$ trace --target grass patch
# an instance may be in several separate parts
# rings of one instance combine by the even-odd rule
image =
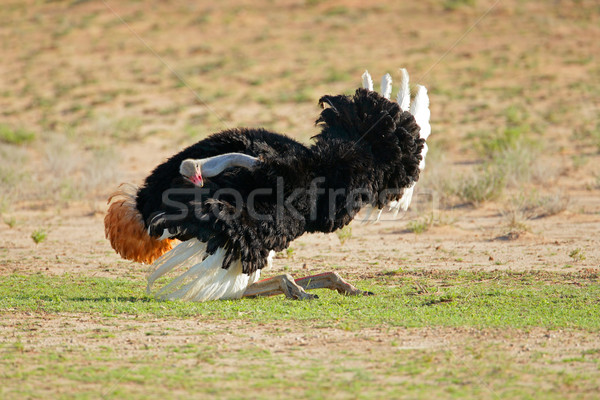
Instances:
[[[450,188],[452,193],[463,201],[474,205],[478,205],[483,202],[500,198],[507,186],[518,187],[542,177],[547,179],[546,174],[536,174],[536,170],[542,170],[538,158],[542,145],[540,141],[531,137],[531,128],[528,122],[529,115],[520,107],[512,106],[504,110],[503,115],[506,121],[506,128],[492,132],[484,131],[477,131],[467,136],[471,139],[475,139],[475,149],[482,158],[482,163],[470,174],[461,177],[455,185]],[[567,204],[563,201],[564,207],[548,212],[557,213],[565,209]]]
[[[508,327],[521,328],[536,326],[548,328],[570,328],[600,330],[600,320],[596,316],[600,286],[597,271],[585,274],[513,273],[500,272],[484,273],[449,272],[433,272],[425,274],[386,274],[356,283],[358,287],[375,292],[375,297],[344,297],[327,290],[317,291],[320,299],[303,302],[293,301],[278,297],[201,303],[156,301],[144,293],[145,282],[122,279],[93,278],[69,275],[55,276],[33,275],[29,276],[13,275],[5,276],[0,283],[0,308],[5,310],[50,313],[96,313],[108,316],[126,314],[152,317],[203,318],[222,320],[243,319],[263,323],[285,320],[303,321],[325,326],[357,329],[382,325],[411,327],[440,326]]]
[[[586,259],[586,257],[584,251],[580,248],[576,248],[569,253],[569,256],[572,260],[577,261],[582,261]]]
[[[447,398],[463,399],[500,398],[565,398],[561,389],[568,388],[571,395],[596,392],[598,373],[594,368],[598,361],[596,349],[581,351],[557,361],[552,360],[545,351],[537,351],[532,357],[536,363],[526,363],[514,358],[505,346],[483,339],[466,341],[464,348],[424,349],[405,348],[393,342],[385,350],[368,344],[368,352],[361,348],[329,352],[318,357],[308,356],[293,346],[283,354],[258,345],[248,344],[240,349],[224,346],[203,344],[207,337],[189,336],[195,343],[160,346],[121,355],[111,347],[83,350],[72,345],[60,350],[49,348],[42,352],[29,350],[26,343],[15,341],[4,350],[6,367],[0,366],[0,372],[5,381],[3,393],[9,398],[41,398],[54,388],[65,398],[142,399],[165,399],[180,398],[183,393],[205,399],[288,399],[292,383],[295,397],[306,399],[338,398],[347,399],[384,399],[409,398],[414,399]],[[580,372],[564,370],[569,362],[589,367]],[[111,342],[109,338],[95,338],[99,341]],[[270,340],[278,335],[267,335]]]
[[[13,216],[11,217],[5,217],[4,220],[5,224],[10,228],[12,229],[13,228],[17,225],[17,221],[15,217]]]
[[[15,129],[7,125],[0,124],[0,142],[19,145],[28,143],[32,142],[35,138],[35,133],[24,129],[19,128]]]
[[[432,227],[436,226],[449,225],[455,222],[450,219],[444,218],[440,215],[434,215],[434,213],[430,213],[429,215],[423,217],[416,220],[411,221],[406,225],[406,229],[411,232],[418,234],[425,232]]]
[[[407,224],[406,229],[411,232],[418,234],[422,233],[428,230],[433,224],[433,215],[428,216],[430,217],[425,217],[420,219],[411,221]]]
[[[599,349],[588,343],[576,350],[554,349],[541,339],[531,353],[514,352],[522,339],[514,328],[543,327],[556,330],[547,337],[562,335],[566,328],[600,332],[596,301],[600,295],[598,270],[567,274],[488,272],[409,272],[393,270],[356,283],[362,288],[377,291],[373,297],[344,297],[330,291],[319,291],[320,299],[302,302],[277,297],[196,303],[154,301],[143,293],[144,282],[79,276],[9,275],[0,280],[0,309],[6,318],[0,320],[0,328],[10,333],[0,342],[2,394],[5,399],[56,397],[66,398],[145,399],[176,399],[184,393],[207,399],[236,398],[286,398],[292,381],[299,398],[440,398],[473,399],[491,391],[500,398],[556,398],[566,386],[572,395],[598,392]],[[426,330],[435,343],[422,347],[412,347],[395,334],[420,335],[420,327],[456,327],[455,337],[442,339],[443,347],[435,341],[436,331]],[[48,335],[46,322],[58,318],[64,319],[50,342],[37,339]],[[492,328],[492,336],[465,334],[465,327]],[[308,343],[323,347],[323,338],[337,350],[314,353]],[[81,319],[78,314],[90,319],[89,324],[63,330]],[[361,328],[377,327],[378,337]],[[237,321],[251,330],[236,331]],[[336,328],[335,338],[326,336]],[[338,337],[340,330],[350,333]]]
[[[444,0],[443,3],[443,8],[447,11],[454,11],[458,10],[462,8],[471,8],[475,6],[476,4],[476,0]]]
[[[36,230],[32,232],[31,237],[33,241],[37,244],[38,244],[44,241],[47,237],[47,232],[43,229],[36,229]]]
[[[502,195],[505,188],[506,176],[504,172],[496,166],[492,165],[486,165],[472,174],[461,178],[453,190],[460,200],[476,206],[486,201],[498,199]]]

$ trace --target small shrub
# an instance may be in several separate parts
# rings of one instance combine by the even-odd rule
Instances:
[[[406,229],[411,232],[418,234],[422,233],[428,230],[432,227],[434,223],[433,214],[430,215],[430,216],[416,220],[411,221],[407,224]]]
[[[539,218],[558,214],[566,210],[570,202],[570,197],[562,192],[557,193],[552,195],[544,196],[538,199],[538,203],[537,207],[539,211],[537,215]]]
[[[515,239],[525,233],[530,231],[530,229],[526,222],[529,218],[527,214],[519,207],[509,207],[501,212],[506,222],[506,237],[510,239]]]
[[[479,153],[483,156],[491,159],[495,157],[499,154],[507,150],[517,147],[522,139],[523,129],[519,128],[506,128],[503,132],[496,134],[492,134],[488,132],[480,132],[475,134],[479,139],[477,146]]]
[[[8,217],[4,218],[4,221],[11,229],[15,227],[17,223],[17,221],[15,217],[14,216],[12,217]]]
[[[580,248],[576,248],[569,253],[569,257],[575,261],[582,261],[586,259],[586,257],[582,249]]]
[[[456,194],[461,200],[476,206],[486,201],[499,198],[502,194],[505,187],[505,175],[500,169],[487,166],[474,174],[460,180],[456,188]]]
[[[287,258],[293,258],[294,254],[294,248],[290,247],[288,247],[285,252]]]
[[[485,158],[485,164],[499,171],[505,176],[504,183],[515,185],[522,182],[531,182],[535,168],[532,168],[537,165],[541,146],[541,142],[530,137],[531,128],[527,121],[528,115],[519,107],[513,106],[504,110],[507,128],[496,132],[477,132],[472,135],[477,137],[476,148],[479,154]]]
[[[534,192],[528,196],[520,195],[511,199],[509,207],[505,209],[506,213],[514,212],[521,214],[526,219],[542,218],[545,217],[558,214],[566,209],[569,203],[569,196],[559,192],[554,194],[542,196],[535,192]]]
[[[444,217],[441,213],[431,213],[430,214],[419,219],[411,221],[407,224],[406,229],[411,232],[418,234],[422,233],[430,229],[431,227],[438,226],[450,225],[454,223],[454,219]]]
[[[352,237],[352,230],[351,226],[348,225],[344,227],[337,230],[336,233],[342,245],[350,238]]]
[[[36,244],[38,244],[42,242],[47,238],[47,234],[45,230],[41,229],[37,229],[32,233],[31,237]]]

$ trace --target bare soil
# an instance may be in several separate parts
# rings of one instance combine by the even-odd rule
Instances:
[[[393,222],[387,213],[379,224],[352,222],[352,236],[342,244],[336,235],[308,234],[293,242],[291,252],[279,255],[270,274],[286,272],[298,277],[334,269],[350,280],[393,270],[453,270],[574,271],[600,268],[600,143],[593,142],[600,106],[600,23],[597,2],[480,1],[451,10],[442,1],[365,3],[357,1],[214,2],[209,5],[180,1],[144,3],[136,2],[10,2],[0,10],[0,111],[2,123],[36,132],[35,142],[18,146],[3,143],[2,163],[20,173],[0,210],[0,275],[45,273],[145,279],[145,266],[120,260],[104,237],[105,198],[123,181],[140,184],[151,169],[175,152],[210,133],[233,126],[264,126],[306,141],[315,133],[316,102],[321,95],[354,90],[365,67],[376,77],[406,66],[415,82],[429,86],[432,115],[432,157],[423,173],[453,181],[482,164],[473,137],[483,132],[495,132],[507,124],[507,108],[524,110],[531,137],[543,147],[537,155],[538,178],[519,184],[508,184],[503,197],[474,206],[455,199],[434,208],[426,201],[417,201],[411,211]],[[170,344],[196,340],[198,331],[207,332],[204,344],[235,349],[252,345],[292,357],[324,357],[324,363],[335,364],[343,352],[358,349],[383,355],[392,345],[408,349],[458,349],[474,342],[496,343],[518,362],[535,363],[530,354],[543,350],[560,360],[600,346],[598,335],[578,331],[512,330],[505,331],[451,328],[402,329],[398,328],[364,329],[357,333],[327,328],[310,331],[298,324],[251,326],[232,321],[104,319],[90,315],[53,315],[23,314],[0,310],[0,338],[21,337],[32,352],[76,344],[84,348],[111,346],[132,357],[150,342],[158,354],[167,353]],[[510,226],[505,210],[511,197],[533,192],[565,194],[570,200],[565,210],[550,216],[523,220],[520,230]],[[69,156],[57,153],[60,161],[49,171],[49,146],[57,136],[73,144],[72,162],[86,164],[95,150],[108,148],[113,156],[97,168],[104,178],[98,180],[84,169],[65,170]],[[55,181],[73,176],[81,183],[96,179],[94,187],[82,185],[74,199],[57,193]],[[432,214],[437,221],[421,234],[411,233],[406,224]],[[37,245],[31,238],[33,230],[45,228],[49,237]],[[426,181],[420,187],[423,198],[438,186]],[[178,333],[157,337],[145,334],[168,328]],[[97,328],[112,334],[102,340],[89,335]],[[12,158],[17,148],[24,159]]]

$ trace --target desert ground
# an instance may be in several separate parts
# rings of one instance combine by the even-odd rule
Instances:
[[[596,1],[430,0],[420,2],[298,1],[57,1],[3,1],[0,15],[0,398],[29,398],[599,398],[600,383],[600,8]],[[376,295],[368,298],[346,298],[322,290],[319,300],[300,302],[277,297],[196,304],[157,301],[145,295],[147,265],[121,260],[104,237],[106,200],[122,181],[138,185],[164,159],[214,132],[239,126],[268,128],[308,143],[317,130],[318,98],[326,94],[353,93],[365,68],[378,80],[387,71],[399,83],[398,67],[408,68],[412,83],[428,87],[431,103],[430,153],[410,211],[395,218],[386,210],[379,222],[355,220],[349,227],[332,234],[304,235],[278,256],[266,276],[289,273],[297,277],[333,270]]]

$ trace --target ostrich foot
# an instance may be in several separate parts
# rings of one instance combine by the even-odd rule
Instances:
[[[299,285],[306,290],[325,288],[338,291],[339,293],[344,295],[359,296],[373,295],[373,292],[363,291],[357,288],[346,281],[336,272],[329,272],[297,279],[294,281]]]
[[[294,280],[289,274],[282,275],[260,281],[255,283],[247,288],[243,297],[248,297],[271,296],[281,294],[285,294],[287,298],[298,299],[302,300],[307,299],[318,298],[318,296],[306,292],[306,290],[325,288],[338,291],[340,294],[358,296],[373,295],[373,293],[358,289],[341,278],[337,272],[327,272]]]
[[[242,297],[254,297],[271,296],[280,294],[284,294],[288,298],[301,300],[308,299],[318,298],[318,296],[306,292],[301,286],[296,283],[291,275],[285,274],[259,281],[253,284],[247,288]]]

